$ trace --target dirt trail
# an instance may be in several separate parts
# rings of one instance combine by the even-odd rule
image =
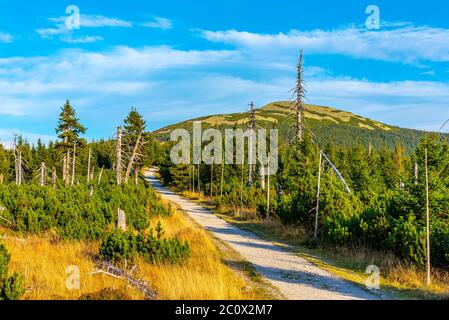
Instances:
[[[263,240],[251,233],[240,229],[215,216],[211,211],[180,196],[164,187],[155,177],[155,169],[150,169],[146,174],[147,179],[160,194],[164,198],[176,204],[190,216],[200,225],[211,232],[219,239],[227,243],[245,259],[253,265],[263,278],[277,288],[287,299],[296,300],[353,300],[380,299],[377,295],[371,294],[363,289],[336,276],[318,267],[304,259],[275,245],[268,241]]]

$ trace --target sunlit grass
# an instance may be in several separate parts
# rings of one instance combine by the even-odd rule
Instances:
[[[90,274],[97,269],[93,261],[98,252],[99,242],[83,242],[61,241],[56,240],[49,234],[38,236],[22,236],[4,229],[0,229],[0,235],[6,234],[5,238],[0,240],[7,248],[11,255],[10,272],[18,272],[24,275],[26,292],[22,299],[42,300],[53,299],[79,299],[88,296],[95,298],[106,298],[99,292],[113,292],[115,298],[128,299],[144,299],[143,294],[128,285],[126,281],[102,274]],[[219,251],[209,234],[188,220],[180,212],[176,212],[171,216],[158,219],[153,219],[152,224],[154,228],[160,220],[167,237],[177,237],[182,241],[188,241],[191,249],[191,257],[186,261],[178,265],[153,265],[138,259],[136,263],[137,267],[134,276],[146,280],[150,287],[158,292],[158,299],[257,299],[256,293],[248,288],[246,280],[223,262]],[[76,265],[80,271],[80,290],[69,290],[66,286],[66,281],[69,275],[66,271],[66,267]]]
[[[42,300],[47,299],[78,299],[87,294],[94,294],[106,288],[120,291],[124,299],[140,299],[144,296],[128,286],[124,281],[105,275],[90,275],[96,269],[92,258],[98,251],[98,243],[72,242],[62,241],[64,242],[52,241],[50,235],[40,236],[30,236],[22,238],[12,233],[7,233],[6,239],[2,240],[11,255],[10,272],[16,271],[24,275],[26,291],[22,299]],[[66,273],[67,266],[78,266],[80,273],[80,290],[71,290],[67,288],[66,282],[70,274]]]
[[[449,299],[449,275],[448,271],[432,268],[432,282],[430,286],[426,286],[426,271],[403,263],[391,253],[372,250],[368,248],[357,246],[351,247],[329,246],[320,246],[314,249],[304,245],[309,234],[303,228],[283,225],[278,219],[264,219],[257,215],[254,210],[236,208],[225,206],[221,206],[213,209],[217,215],[229,222],[238,226],[243,229],[253,232],[263,238],[276,242],[280,245],[287,244],[300,255],[321,267],[347,280],[364,287],[368,275],[364,273],[368,266],[375,265],[379,267],[381,273],[380,286],[388,293],[401,298],[416,298]],[[207,199],[197,197],[198,201],[208,203]]]

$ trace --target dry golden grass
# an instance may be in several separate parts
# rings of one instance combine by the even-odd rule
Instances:
[[[431,274],[432,282],[429,288],[426,284],[426,275],[425,271],[402,263],[400,260],[390,253],[372,250],[361,247],[355,247],[351,248],[345,247],[334,247],[330,248],[324,248],[316,251],[321,255],[330,259],[340,266],[346,267],[359,273],[341,274],[343,277],[348,276],[350,280],[361,283],[365,282],[366,276],[363,272],[367,266],[372,265],[378,266],[381,272],[381,286],[386,289],[390,289],[406,297],[427,298],[437,298],[449,299],[449,276],[448,272],[434,268]],[[330,266],[331,271],[333,266]]]
[[[244,278],[236,273],[222,262],[221,256],[211,237],[201,228],[196,226],[193,222],[187,220],[181,213],[176,212],[170,217],[160,220],[165,232],[165,236],[175,236],[182,241],[188,240],[192,253],[190,259],[181,265],[169,265],[157,266],[141,262],[138,263],[140,274],[160,293],[159,299],[205,299],[211,300],[222,299],[256,299],[255,293],[251,290],[247,290],[247,284]],[[154,220],[153,225],[157,225],[157,220]]]
[[[53,241],[51,235],[29,236],[22,239],[17,235],[4,229],[0,229],[0,234],[7,234],[5,239],[1,240],[5,245],[11,254],[10,273],[16,271],[24,275],[25,279],[26,293],[23,298],[35,300],[58,299],[79,299],[87,295],[97,298],[101,298],[99,293],[105,290],[114,291],[114,297],[125,299],[143,299],[143,295],[129,286],[124,280],[101,274],[91,275],[90,273],[96,269],[93,260],[98,251],[99,242],[87,243],[83,242]],[[153,265],[138,259],[136,277],[146,280],[151,287],[158,291],[158,299],[256,299],[256,293],[248,288],[246,281],[243,276],[235,272],[222,261],[220,253],[211,237],[202,228],[198,227],[177,211],[172,216],[159,219],[165,231],[164,236],[170,237],[175,236],[182,241],[188,241],[191,249],[192,255],[187,261],[179,265]],[[70,290],[66,288],[66,281],[69,276],[66,272],[66,268],[71,265],[77,265],[80,271],[80,290]],[[156,227],[158,220],[154,218],[152,225]]]
[[[123,298],[136,299],[143,298],[142,294],[127,286],[124,281],[105,275],[89,275],[95,268],[92,258],[98,251],[98,244],[79,242],[53,242],[49,236],[31,236],[21,239],[9,232],[3,241],[11,255],[10,272],[16,271],[22,274],[25,279],[26,292],[23,298],[32,300],[55,299],[78,299],[87,294],[95,294],[104,289],[113,289],[121,292]],[[70,274],[66,274],[66,268],[72,265],[77,266],[80,271],[80,290],[67,290],[66,281]]]
[[[244,229],[254,232],[260,236],[277,242],[289,244],[297,248],[302,255],[326,270],[337,274],[343,278],[364,285],[366,278],[365,270],[368,265],[377,265],[381,272],[381,286],[386,289],[405,297],[449,299],[449,272],[432,268],[432,285],[427,288],[425,271],[403,264],[400,260],[390,253],[377,251],[362,247],[322,247],[315,249],[306,248],[302,245],[307,236],[307,232],[300,228],[283,225],[278,219],[269,220],[261,219],[249,212],[244,215],[237,215],[233,209],[228,207],[221,207],[214,210],[226,220],[239,226]]]

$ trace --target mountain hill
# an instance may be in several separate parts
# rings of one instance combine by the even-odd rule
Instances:
[[[304,116],[304,124],[308,132],[312,132],[315,141],[323,145],[331,141],[336,145],[352,146],[358,142],[368,145],[370,143],[375,147],[384,147],[393,148],[398,143],[405,147],[408,152],[412,150],[426,132],[412,129],[406,129],[388,125],[348,112],[329,107],[310,105],[305,105]],[[274,128],[279,129],[281,141],[289,141],[294,138],[295,130],[295,116],[291,109],[291,102],[281,101],[271,103],[255,111],[256,127],[269,129]],[[249,112],[237,113],[206,116],[182,122],[159,129],[154,132],[155,136],[161,140],[168,141],[171,130],[178,128],[184,128],[191,132],[193,121],[201,121],[203,130],[210,128],[224,129],[229,128],[246,128],[249,121]]]

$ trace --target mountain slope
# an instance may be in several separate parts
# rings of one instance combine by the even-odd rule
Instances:
[[[417,130],[400,128],[388,125],[344,111],[338,110],[333,108],[306,104],[304,112],[304,124],[307,131],[312,132],[315,140],[322,145],[331,141],[337,145],[351,146],[359,141],[367,146],[370,142],[375,147],[386,146],[391,149],[399,142],[410,152],[426,132]],[[288,141],[294,137],[295,125],[295,118],[291,110],[291,102],[282,101],[271,103],[255,111],[256,126],[263,128],[279,128],[281,139]],[[231,128],[247,128],[249,112],[240,113],[212,115],[189,120],[165,127],[155,131],[155,136],[164,141],[169,140],[170,131],[177,128],[184,128],[191,131],[193,121],[201,121],[203,130],[211,127],[220,129]]]

